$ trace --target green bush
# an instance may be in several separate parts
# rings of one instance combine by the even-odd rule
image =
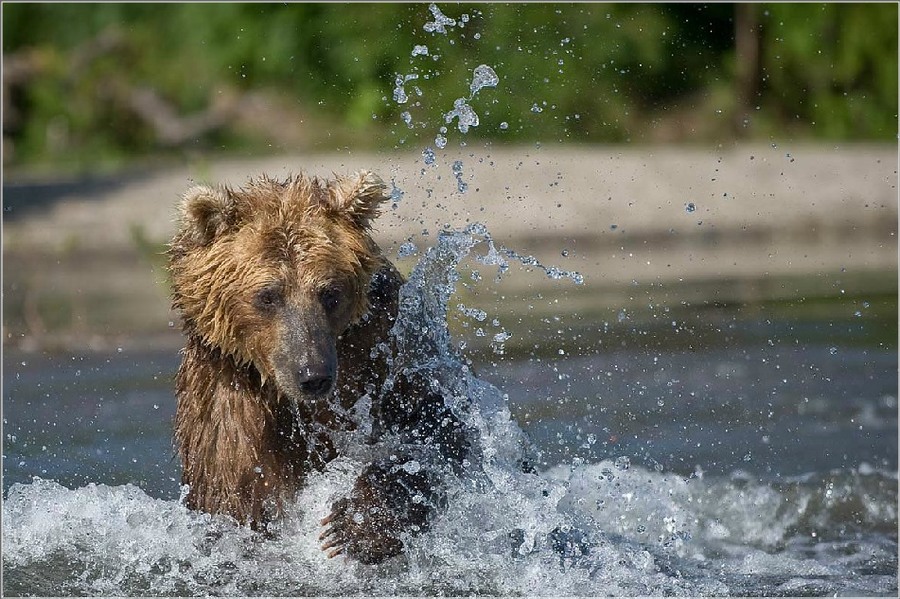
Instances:
[[[308,145],[330,150],[348,142],[376,147],[431,143],[455,99],[466,96],[474,67],[491,64],[501,79],[496,89],[485,89],[471,102],[482,122],[467,135],[506,142],[721,141],[742,137],[748,139],[897,140],[897,4],[751,4],[760,50],[750,107],[736,97],[740,66],[735,50],[736,7],[729,4],[507,4],[440,5],[445,14],[464,23],[445,34],[425,32],[422,25],[433,19],[427,4],[232,4],[81,4],[3,4],[3,51],[6,58],[29,56],[35,75],[10,90],[9,100],[19,118],[3,124],[9,164],[51,163],[84,165],[157,153],[164,148],[157,131],[128,105],[128,94],[135,89],[151,88],[181,116],[202,113],[222,97],[261,90],[287,100],[297,113],[323,125],[309,128]],[[207,131],[169,151],[258,149],[263,141],[251,132],[227,126]],[[410,103],[401,106],[392,100],[395,75],[419,74],[406,85]],[[428,45],[429,57],[410,55],[415,44]],[[401,112],[409,110],[416,126],[410,130],[400,119]],[[116,40],[107,51],[90,52],[107,37]],[[450,142],[461,136],[448,124]]]

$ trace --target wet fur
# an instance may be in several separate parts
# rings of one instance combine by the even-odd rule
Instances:
[[[373,442],[390,433],[404,443],[431,451],[452,468],[459,468],[469,444],[459,420],[423,382],[400,375],[389,390],[384,388],[389,358],[375,346],[389,344],[402,278],[367,233],[386,195],[383,182],[366,172],[326,182],[301,175],[281,182],[263,176],[242,189],[194,187],[185,195],[180,229],[169,248],[174,293],[173,305],[181,314],[186,343],[176,381],[175,437],[183,467],[182,481],[190,487],[185,503],[194,509],[227,515],[258,528],[278,517],[311,472],[321,470],[337,455],[332,433],[355,426],[346,414],[367,390],[372,390]],[[331,556],[343,552],[366,563],[374,563],[401,552],[403,533],[423,531],[440,500],[440,468],[410,473],[399,467],[406,459],[401,455],[369,465],[346,495],[334,503],[322,536],[323,547]],[[285,338],[296,344],[336,342],[337,378],[327,400],[309,401],[286,379],[284,363],[298,348],[283,347]],[[253,305],[261,290],[276,283],[311,332],[299,337],[287,328],[295,325]],[[339,289],[343,299],[335,313],[321,310],[316,297],[329,288]]]

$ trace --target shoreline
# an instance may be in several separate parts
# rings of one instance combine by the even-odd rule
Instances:
[[[196,180],[238,185],[261,171],[280,178],[304,169],[324,177],[369,167],[403,194],[376,222],[373,236],[403,271],[411,268],[416,257],[397,259],[399,244],[412,241],[421,255],[445,227],[460,229],[473,222],[484,223],[495,242],[551,266],[583,274],[585,283],[572,295],[581,298],[568,309],[617,310],[655,303],[673,306],[839,295],[889,294],[897,290],[897,146],[854,144],[842,146],[802,145],[774,147],[751,144],[713,150],[680,146],[469,147],[438,153],[436,166],[425,165],[417,152],[399,154],[357,153],[270,157],[248,160],[232,158],[81,181],[4,181],[4,346],[30,336],[33,346],[45,345],[40,339],[69,338],[71,346],[94,339],[169,337],[165,332],[176,318],[169,309],[164,250],[175,228],[175,209],[180,193]],[[559,282],[515,268],[504,279],[503,292],[508,297],[559,293]],[[461,162],[459,176],[450,166]]]

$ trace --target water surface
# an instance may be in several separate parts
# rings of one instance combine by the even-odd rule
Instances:
[[[859,339],[860,326],[834,327],[834,320],[730,318],[718,342],[627,342],[661,333],[649,324],[582,323],[572,343],[536,333],[518,345],[500,336],[502,350],[471,352],[478,362],[442,349],[441,342],[458,348],[471,329],[448,336],[448,310],[476,324],[486,320],[478,311],[454,309],[457,263],[485,239],[470,231],[443,237],[411,279],[409,310],[402,317],[404,338],[434,344],[440,358],[433,372],[447,398],[468,396],[477,408],[467,418],[479,431],[484,458],[470,477],[450,482],[450,503],[427,534],[407,539],[407,553],[375,568],[325,557],[317,547],[318,521],[363,465],[356,456],[341,457],[309,481],[273,539],[261,537],[222,518],[190,512],[180,504],[179,469],[171,439],[177,351],[118,351],[107,354],[7,354],[4,358],[4,591],[6,595],[373,594],[606,595],[895,595],[897,591],[897,356],[895,348]],[[521,454],[523,428],[536,447],[538,474],[524,474],[514,465]]]

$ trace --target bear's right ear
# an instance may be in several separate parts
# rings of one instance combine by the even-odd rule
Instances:
[[[184,193],[182,207],[182,230],[198,245],[206,245],[210,243],[216,238],[234,229],[240,222],[237,203],[231,191],[223,187],[210,187],[202,185],[195,185]]]

